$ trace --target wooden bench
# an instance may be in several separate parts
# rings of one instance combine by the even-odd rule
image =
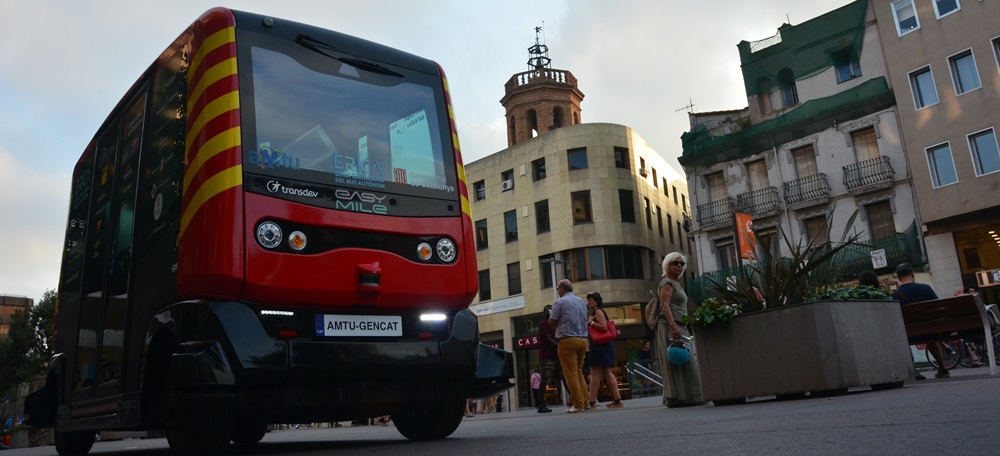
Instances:
[[[900,305],[907,338],[911,345],[950,340],[967,336],[983,335],[986,343],[991,376],[997,375],[990,327],[985,308],[978,295],[962,295],[960,296]]]

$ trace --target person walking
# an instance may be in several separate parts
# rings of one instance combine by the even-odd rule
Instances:
[[[536,410],[540,410],[543,405],[543,396],[541,388],[541,376],[537,367],[532,367],[532,373],[530,377],[530,386],[532,390],[534,403]]]
[[[555,302],[551,311],[549,320],[556,330],[554,335],[558,341],[557,353],[570,394],[571,404],[566,410],[567,413],[578,413],[586,410],[587,392],[586,381],[582,373],[582,369],[588,346],[587,315],[586,303],[580,298],[573,294],[573,285],[567,278],[558,282],[557,289],[558,298]]]
[[[913,267],[908,263],[902,263],[897,266],[895,273],[900,284],[890,295],[892,299],[899,301],[900,305],[923,301],[934,300],[939,298],[935,291],[928,285],[915,282]],[[938,363],[938,370],[934,377],[938,378],[945,378],[950,377],[949,371],[944,367],[941,342],[931,342],[927,344],[928,350]],[[925,377],[917,371],[915,378],[922,381]]]
[[[545,402],[545,392],[548,385],[551,385],[558,390],[559,383],[562,381],[565,388],[565,383],[562,379],[562,371],[558,357],[558,342],[554,335],[554,329],[550,323],[549,319],[552,305],[546,305],[543,310],[544,316],[543,320],[539,322],[538,332],[539,338],[539,361],[541,368],[542,390],[542,400],[537,411],[539,413],[548,413],[552,411]]]
[[[590,375],[589,396],[588,406],[592,408],[598,406],[598,393],[602,378],[606,381],[614,401],[606,405],[609,408],[622,408],[623,406],[616,378],[612,370],[615,363],[615,352],[613,342],[598,344],[590,340],[590,365],[591,371]],[[602,332],[607,331],[609,318],[602,306],[604,302],[599,292],[591,292],[586,295],[587,306],[592,314],[589,318],[588,325]]]
[[[677,252],[672,252],[664,257],[662,264],[663,276],[658,289],[661,314],[655,336],[657,352],[663,380],[663,404],[668,407],[679,407],[700,405],[704,403],[701,388],[697,360],[693,353],[686,365],[678,366],[669,362],[667,351],[670,342],[690,335],[687,329],[679,325],[680,316],[687,314],[687,305],[688,299],[680,281],[686,268],[686,256]]]

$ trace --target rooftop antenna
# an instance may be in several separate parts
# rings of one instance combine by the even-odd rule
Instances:
[[[689,113],[693,113],[693,109],[695,106],[689,97],[689,104],[685,106],[675,110],[675,112],[679,112],[684,110],[688,110]]]
[[[548,55],[548,48],[544,43],[544,20],[541,26],[534,27],[536,37],[534,45],[528,48],[529,56],[527,63],[531,69],[538,70],[550,67],[551,60]]]

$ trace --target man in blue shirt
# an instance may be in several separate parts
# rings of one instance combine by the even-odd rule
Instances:
[[[558,342],[558,356],[563,370],[564,378],[568,386],[572,405],[566,409],[566,413],[576,413],[585,411],[588,397],[588,389],[582,370],[588,346],[587,315],[587,305],[583,299],[574,295],[572,283],[566,278],[557,283],[557,293],[559,297],[555,302],[550,314],[550,323],[556,328],[555,335]]]
[[[891,297],[896,300],[902,305],[910,303],[938,299],[938,297],[933,289],[928,285],[915,282],[913,267],[908,263],[902,263],[896,267],[896,276],[900,283],[897,289],[891,293]],[[933,357],[937,360],[938,367],[938,371],[935,375],[936,378],[943,378],[950,377],[950,373],[944,367],[941,342],[932,342],[928,344],[928,349]],[[919,372],[915,375],[918,380],[925,378]]]

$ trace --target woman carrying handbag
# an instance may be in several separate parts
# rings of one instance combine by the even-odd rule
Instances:
[[[593,336],[590,345],[590,365],[591,369],[588,408],[598,407],[598,393],[602,377],[606,381],[614,399],[611,403],[607,404],[607,408],[622,408],[623,405],[615,376],[611,369],[615,363],[615,355],[613,341],[618,334],[610,334],[608,342],[596,343]],[[603,300],[599,292],[591,292],[586,295],[587,305],[592,314],[588,321],[588,332],[594,333],[597,339],[611,331],[616,332],[615,327],[602,307]]]

